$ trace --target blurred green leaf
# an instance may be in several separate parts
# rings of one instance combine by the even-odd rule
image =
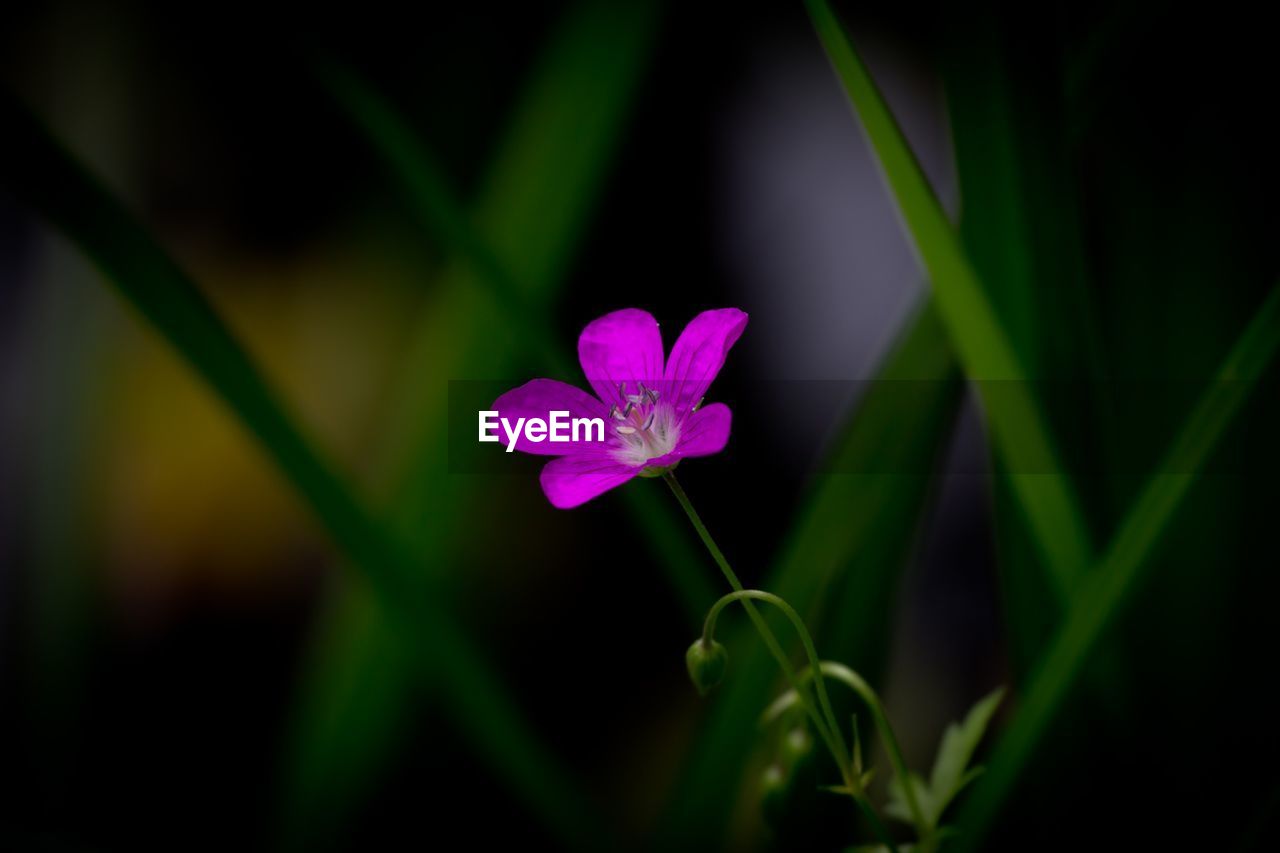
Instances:
[[[453,617],[431,596],[404,581],[416,571],[416,564],[397,540],[385,533],[307,436],[294,423],[260,372],[193,282],[110,192],[73,159],[21,104],[4,93],[0,98],[5,131],[0,136],[0,168],[6,185],[81,248],[116,288],[224,400],[297,490],[340,549],[364,575],[403,643],[443,684],[442,694],[453,719],[477,750],[542,816],[568,839],[578,838],[591,818],[587,802],[558,768],[554,754],[537,741],[513,702]]]
[[[817,27],[860,115],[934,283],[934,290],[969,376],[1021,380],[1025,378],[967,262],[879,94],[826,3],[810,2]],[[1076,676],[1113,611],[1127,591],[1188,484],[1190,476],[1161,474],[1153,481],[1127,517],[1096,573],[1091,573],[1074,596],[1065,623],[1051,643],[1046,661],[1033,678],[1029,706],[1019,715],[995,762],[1001,769],[970,805],[971,823],[983,829]],[[1087,530],[1061,477],[1013,476],[1013,485],[1051,571],[1059,596],[1073,588],[1089,554]],[[1028,459],[1050,460],[1048,437],[1034,408],[1025,400],[1006,401],[995,407],[987,396],[987,413],[998,451],[1012,471],[1035,470],[1020,461]],[[1183,450],[1206,449],[1222,426],[1210,420],[1232,410],[1231,400],[1219,400],[1200,409],[1180,441]],[[1258,352],[1258,334],[1250,335]],[[1187,452],[1175,455],[1185,464]],[[1210,395],[1229,393],[1218,387]],[[1173,470],[1198,470],[1184,465]]]
[[[972,777],[971,761],[1004,695],[1004,688],[999,688],[977,702],[963,721],[950,725],[944,733],[930,777],[930,787],[934,806],[933,825],[937,825],[943,811],[954,797]]]
[[[405,685],[414,677],[414,657],[381,613],[367,584],[346,583],[341,593],[328,596],[317,619],[317,630],[309,652],[311,660],[302,677],[283,755],[283,812],[280,828],[281,846],[290,849],[314,849],[349,817],[353,806],[361,801],[369,780],[379,772],[412,721]]]
[[[1092,531],[1113,529],[1108,486],[1118,468],[1111,399],[1096,308],[1093,304],[1078,210],[1078,185],[1066,140],[1061,58],[1051,43],[1032,45],[1014,35],[1023,13],[980,3],[955,13],[944,54],[943,73],[963,213],[959,222],[959,236],[1018,358],[1029,374],[1028,394],[1045,417],[1086,526]],[[1020,680],[1042,650],[1055,622],[1051,617],[1065,607],[1064,589],[1045,573],[1035,534],[1025,523],[1014,478],[1018,473],[1001,454],[993,455],[993,496],[1002,609],[1012,670]],[[1128,702],[1120,650],[1110,646],[1092,663],[1091,693],[1112,716]]]
[[[517,355],[524,371],[531,362],[543,373],[572,381],[578,368],[556,337],[549,310],[583,234],[632,104],[656,25],[660,4],[585,2],[571,8],[533,70],[472,211],[464,210],[436,159],[390,103],[352,73],[329,63],[323,75],[344,111],[387,165],[427,233],[455,255],[417,332],[388,418],[379,475],[393,494],[392,506],[419,550],[437,565],[448,565],[455,545],[456,520],[467,504],[470,484],[448,477],[443,381],[451,377],[510,376]],[[301,719],[316,723],[300,729],[292,777],[294,822],[314,833],[316,805],[330,803],[329,819],[343,813],[383,765],[408,704],[409,671],[386,664],[385,646],[359,633],[385,634],[375,625],[337,605],[327,632],[348,633],[354,651],[333,640],[319,644]],[[716,594],[685,531],[653,491],[632,487],[621,494],[695,626]],[[360,686],[328,675],[333,654],[340,660],[359,654],[377,684]]]
[[[1162,465],[1148,482],[1097,565],[1080,588],[1032,676],[1010,726],[998,744],[986,773],[960,814],[963,849],[975,849],[1052,722],[1101,637],[1148,574],[1160,539],[1227,427],[1268,366],[1280,342],[1280,289],[1278,285],[1272,291],[1220,368],[1217,380],[1200,400],[1168,450]]]
[[[1071,102],[1075,115],[1069,130],[1074,138],[1079,139],[1086,133],[1102,104],[1115,95],[1101,69],[1108,58],[1128,55],[1134,41],[1149,35],[1150,31],[1146,25],[1144,4],[1130,0],[1122,0],[1103,9],[1099,23],[1093,27],[1085,43],[1068,67],[1064,76],[1064,96]]]
[[[1083,516],[1060,467],[1050,434],[1026,382],[1028,376],[996,314],[952,226],[933,193],[901,131],[855,49],[827,3],[822,0],[806,0],[815,28],[860,120],[932,284],[933,293],[968,379],[977,380],[994,443],[1009,470],[1011,483],[1035,537],[1058,596],[1064,599],[1089,563],[1091,538]]]
[[[530,264],[521,265],[536,287],[520,284],[477,231],[443,169],[392,105],[351,71],[329,60],[318,67],[321,77],[355,127],[362,132],[399,183],[399,189],[410,204],[424,232],[438,240],[446,250],[462,258],[509,309],[525,321],[508,325],[509,333],[523,337],[523,348],[536,355],[556,373],[567,374],[572,368],[559,349],[548,346],[550,339],[545,330],[551,323],[545,299],[531,300],[529,290],[548,291],[551,283]],[[552,94],[558,100],[570,95],[561,89]],[[525,139],[530,134],[513,129],[513,134]],[[499,192],[509,195],[516,190],[505,186]],[[565,42],[558,42],[556,48],[566,50]]]
[[[988,296],[1021,361],[1039,374],[1037,334],[1045,331],[1037,326],[1034,303],[1036,258],[1032,254],[1032,222],[1020,157],[1029,154],[1019,143],[1020,120],[1013,101],[1013,83],[1004,72],[998,18],[979,7],[956,15],[959,36],[944,61],[944,83],[962,210],[958,228],[966,253],[981,276]],[[1001,608],[1013,670],[1020,675],[1031,664],[1053,622],[1043,614],[1057,614],[1060,603],[1051,580],[1041,568],[1034,536],[1025,524],[1007,464],[999,454],[992,454],[994,531],[998,544]]]
[[[500,258],[473,226],[434,158],[390,104],[351,73],[330,64],[324,72],[340,102],[385,161],[413,204],[426,231],[452,248],[469,268],[455,273],[459,280],[444,285],[483,286],[496,296],[501,317],[493,320],[494,325],[523,338],[522,355],[534,360],[544,371],[567,378],[576,376],[577,368],[556,336],[547,309],[560,278],[552,265],[557,253],[546,251],[558,242],[576,245],[585,224],[581,215],[547,241],[545,233],[536,244],[522,245],[508,262]],[[537,175],[558,174],[564,179],[543,183],[538,191],[514,182],[491,184],[493,200],[482,199],[479,207],[495,211],[487,217],[495,242],[512,244],[525,225],[503,222],[502,213],[539,205],[587,209],[584,203],[566,204],[560,186],[584,186],[579,170],[597,175],[596,183],[584,195],[596,195],[606,155],[616,140],[614,126],[622,123],[623,113],[592,109],[603,128],[595,134],[579,118],[562,130],[580,141],[573,158],[563,157],[564,146],[550,146],[540,139],[550,132],[542,127],[536,134],[521,126],[512,128],[509,137],[528,141],[522,144],[508,143],[509,158],[528,162],[524,148],[538,143],[555,158],[532,167]],[[624,497],[644,535],[643,539],[658,551],[659,562],[695,626],[717,593],[701,568],[701,561],[674,516],[646,490],[625,490]],[[599,33],[575,19],[569,23],[575,39],[556,41],[557,54],[573,49],[573,56],[558,56],[550,62],[562,87],[550,92],[541,83],[532,87],[526,98],[554,99],[554,105],[521,108],[519,115],[540,116],[565,112],[559,102],[585,98],[578,85],[601,86],[601,66],[588,62],[582,45],[589,41],[593,55],[599,48]],[[621,94],[606,89],[593,98],[602,101],[607,94],[613,107],[624,105],[635,68],[628,64],[625,75],[616,82]],[[436,447],[443,425],[436,422],[420,424],[418,430]],[[653,25],[650,20],[644,27],[635,22],[618,31],[633,40]],[[580,139],[596,135],[601,140],[590,156],[584,156]],[[509,270],[522,268],[530,277],[530,284],[518,284]],[[511,205],[507,201],[533,194],[539,203]],[[412,399],[416,383],[407,381],[404,396]],[[575,64],[579,70],[575,79],[562,65]],[[413,433],[413,429],[394,427],[392,433]],[[598,14],[598,3],[583,8]],[[463,280],[469,272],[480,281]],[[509,168],[495,167],[495,171],[512,172]]]
[[[829,652],[865,673],[881,668],[896,585],[930,490],[932,464],[942,455],[963,392],[959,371],[937,314],[929,300],[905,328],[843,429],[813,483],[781,552],[763,585],[794,605]],[[753,637],[737,636],[732,653],[736,661],[718,695],[708,703],[707,714],[669,804],[661,836],[686,843],[718,844],[735,803],[731,792],[740,785],[757,740],[756,720],[775,692],[776,678],[766,650]]]

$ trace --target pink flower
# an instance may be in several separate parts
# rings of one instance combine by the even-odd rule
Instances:
[[[535,379],[501,396],[492,407],[504,418],[548,418],[550,411],[568,411],[571,418],[602,418],[606,426],[604,441],[593,441],[588,429],[578,442],[533,442],[521,435],[515,449],[534,454],[558,456],[543,467],[539,482],[552,505],[564,509],[575,507],[637,476],[659,476],[682,459],[719,453],[727,443],[732,415],[726,404],[699,405],[746,325],[748,317],[742,310],[730,308],[705,311],[693,319],[681,333],[664,365],[663,341],[656,321],[649,313],[636,309],[617,310],[590,323],[579,336],[579,361],[595,396],[570,385],[552,379]]]

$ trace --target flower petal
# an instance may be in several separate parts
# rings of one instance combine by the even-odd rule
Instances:
[[[562,509],[574,508],[608,490],[625,483],[639,474],[641,468],[622,464],[613,459],[608,452],[599,450],[555,458],[542,468],[539,480],[544,492],[554,507]]]
[[[601,418],[608,425],[608,408],[582,389],[551,379],[535,379],[500,396],[492,406],[501,418],[506,418],[514,429],[518,418],[540,418],[547,422],[551,411],[569,411],[569,418]],[[529,441],[521,430],[515,446],[517,450],[531,454],[561,456],[599,447],[600,443],[583,441],[575,442],[553,442],[546,440],[536,443]],[[497,434],[504,445],[509,441],[504,430],[500,425]],[[585,430],[582,437],[594,436],[594,431]]]
[[[607,314],[588,324],[580,336],[578,348],[580,363],[590,385],[607,407],[614,404],[625,405],[626,401],[618,387],[626,382],[626,393],[638,394],[636,383],[642,382],[648,387],[655,387],[663,377],[663,345],[657,322],[649,313],[638,309],[624,309]]]
[[[688,416],[682,427],[679,443],[672,455],[679,457],[694,457],[712,455],[724,449],[729,438],[732,415],[728,406],[722,403],[714,403],[702,407]]]
[[[743,332],[748,318],[746,313],[734,308],[707,310],[694,318],[686,327],[675,344],[666,365],[664,389],[677,412],[684,413],[701,400],[724,363],[727,353]]]

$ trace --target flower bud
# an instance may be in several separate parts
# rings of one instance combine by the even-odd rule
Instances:
[[[781,827],[787,815],[789,800],[794,799],[792,788],[793,779],[789,771],[777,763],[770,763],[760,775],[759,784],[760,807],[766,822],[775,830]]]
[[[728,660],[727,652],[721,643],[713,640],[708,644],[699,638],[690,646],[686,654],[686,663],[690,677],[700,694],[704,696],[722,680]]]
[[[813,750],[813,739],[806,727],[802,726],[796,726],[787,732],[781,743],[781,758],[788,766],[793,765],[804,758]]]

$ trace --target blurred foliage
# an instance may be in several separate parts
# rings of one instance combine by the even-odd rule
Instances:
[[[388,103],[348,72],[329,64],[324,74],[340,104],[377,149],[412,206],[425,233],[457,253],[412,342],[400,392],[384,427],[387,440],[381,467],[391,475],[394,511],[428,563],[447,566],[456,554],[460,514],[477,499],[470,481],[449,477],[443,377],[510,375],[521,361],[569,381],[571,360],[550,335],[549,313],[624,122],[658,10],[655,5],[584,3],[570,11],[527,84],[472,216],[462,208],[435,160]],[[361,796],[359,790],[381,765],[413,700],[405,691],[408,675],[396,667],[395,641],[365,616],[360,596],[343,591],[313,667],[311,697],[302,708],[291,831],[313,840],[329,834],[316,813],[338,823]],[[629,499],[646,541],[651,543],[694,619],[714,596],[689,551],[686,537],[649,495],[630,493]]]
[[[910,548],[930,485],[928,475],[841,473],[862,470],[873,459],[891,470],[910,461],[938,457],[960,401],[959,373],[931,305],[925,305],[881,368],[870,393],[861,401],[831,449],[831,472],[815,477],[792,534],[763,585],[788,601],[800,612],[826,653],[864,672],[881,672],[896,587],[896,576]],[[736,801],[723,787],[733,779],[754,780],[745,770],[754,750],[758,716],[781,686],[764,646],[744,631],[730,644],[732,657],[739,662],[712,705],[671,801],[663,832],[674,841],[720,838]],[[897,382],[905,382],[910,391],[899,393]],[[754,789],[742,791],[750,799]]]
[[[1087,292],[1077,277],[1079,251],[1070,247],[1075,228],[1069,204],[1054,204],[1053,179],[1064,180],[1057,134],[1043,138],[1024,128],[1003,139],[991,129],[1027,113],[1002,93],[1035,84],[987,69],[992,56],[999,60],[1002,44],[960,67],[961,95],[952,100],[953,111],[978,104],[982,149],[961,180],[991,214],[989,238],[977,226],[967,229],[970,244],[995,272],[996,285],[980,284],[957,240],[946,226],[905,141],[852,44],[828,6],[819,0],[809,5],[822,39],[885,169],[888,181],[939,293],[957,286],[950,332],[974,343],[966,365],[971,379],[1024,377],[1011,348],[1001,344],[1000,326],[979,292],[1000,294],[1008,326],[1022,331],[1028,355],[1044,365],[1037,375],[1096,377],[1080,387],[1096,387],[1099,336],[1080,297]],[[1043,631],[1046,596],[1034,588],[1050,588],[1049,600],[1069,595],[1069,609],[1041,656],[1034,651],[1045,644],[1029,637],[1014,647],[1029,648],[1034,659],[1025,702],[993,761],[993,769],[962,817],[963,848],[978,847],[1024,763],[1029,761],[1109,625],[1150,570],[1165,530],[1235,415],[1267,371],[1280,336],[1276,313],[1280,290],[1273,290],[1220,367],[1212,371],[1208,388],[1129,509],[1083,584],[1074,583],[1090,550],[1088,534],[1079,521],[1037,523],[1037,517],[1077,518],[1056,473],[1028,478],[1025,457],[1001,440],[1002,411],[989,405],[986,412],[1005,475],[1000,481],[1031,524],[1012,539],[1014,554],[1027,554],[1019,545],[1030,532],[1048,574],[1047,582],[1016,583],[1010,609]],[[1013,429],[1031,431],[1016,443],[1024,447],[1046,441],[1032,409],[1022,409],[1013,420]],[[1070,417],[1078,442],[1094,440],[1089,430],[1079,430],[1081,414],[1107,405],[1096,398],[1077,401],[1061,417]],[[1026,209],[983,195],[983,184],[1026,193]],[[963,90],[975,78],[997,87],[971,102]],[[1063,220],[1040,226],[1035,206],[1042,204]],[[1023,575],[1035,561],[1024,556],[1011,563],[1011,575]],[[1052,102],[1037,101],[1036,117],[1053,116]],[[971,115],[957,117],[958,139],[963,141]],[[1050,302],[1064,294],[1076,296],[1076,308]],[[1033,275],[1027,251],[1048,269]],[[1036,319],[1045,316],[1053,331],[1037,332]],[[1031,229],[1022,241],[1008,238],[1024,225]],[[1022,167],[1023,176],[999,175],[1011,166]],[[1074,348],[1054,342],[1065,331]],[[970,44],[992,46],[979,35]],[[1042,67],[1059,59],[1051,52]]]
[[[604,642],[580,659],[633,686],[532,694],[530,675],[494,664],[495,625],[523,645],[525,602],[481,596],[486,579],[461,570],[484,540],[500,539],[485,484],[448,470],[447,380],[578,376],[561,313],[651,74],[686,28],[733,43],[736,21],[672,14],[660,29],[660,4],[584,2],[555,9],[523,76],[476,185],[457,179],[461,132],[424,132],[417,103],[398,103],[341,52],[308,51],[311,74],[294,79],[374,154],[413,228],[365,244],[372,256],[396,240],[433,247],[390,263],[321,252],[300,268],[255,270],[175,259],[111,184],[71,154],[18,99],[0,101],[0,174],[9,190],[71,241],[205,382],[196,386],[148,340],[122,346],[66,290],[48,293],[43,383],[66,391],[42,400],[31,552],[41,686],[64,712],[42,721],[51,742],[72,726],[91,650],[93,580],[77,576],[94,544],[131,571],[181,569],[214,584],[265,583],[323,531],[346,570],[320,590],[302,676],[282,726],[272,842],[292,848],[344,847],[349,826],[389,803],[430,824],[432,785],[450,784],[489,821],[505,808],[577,848],[633,846],[820,849],[847,844],[859,827],[800,723],[761,733],[758,714],[782,688],[765,650],[743,625],[726,624],[729,674],[704,705],[680,704],[651,671],[628,675]],[[1274,77],[1263,35],[1234,27],[1206,60],[1218,30],[1169,11],[1153,16],[1138,4],[1024,10],[990,3],[937,11],[941,32],[884,18],[918,37],[942,79],[962,205],[954,223],[943,210],[862,53],[861,21],[809,0],[811,20],[876,157],[929,286],[830,444],[758,583],[796,606],[827,654],[877,681],[886,677],[903,585],[929,524],[966,389],[975,390],[987,432],[1002,645],[989,669],[1011,683],[1001,714],[989,698],[942,736],[930,781],[918,783],[936,822],[954,798],[957,849],[1037,849],[1056,844],[1257,844],[1274,820],[1275,701],[1256,694],[1271,670],[1274,540],[1274,353],[1280,342],[1280,290],[1275,283],[1276,166],[1255,98]],[[582,522],[531,522],[547,542],[493,551],[528,563],[518,597],[551,580],[559,536],[576,536],[602,575],[616,550],[642,550],[673,602],[655,619],[624,578],[600,589],[625,601],[644,655],[670,654],[673,672],[718,584],[658,490],[635,483]],[[589,728],[593,704],[634,690],[672,707],[671,720],[637,721],[622,711]],[[401,753],[425,745],[445,783],[403,784]],[[671,254],[669,291],[687,289],[678,236],[656,226],[655,251]],[[496,124],[503,112],[479,97],[495,85],[477,76],[453,93]],[[596,638],[613,630],[594,605],[567,629],[560,636]],[[995,747],[981,778],[968,771],[989,722]],[[341,328],[357,357],[307,345]],[[44,770],[52,777],[75,760],[70,737]],[[383,284],[366,292],[342,284],[372,268]],[[88,506],[103,506],[101,542],[86,534]],[[96,368],[115,391],[98,399],[85,379]],[[597,783],[620,754],[621,789]],[[627,534],[608,529],[614,503],[626,509]],[[737,494],[724,519],[763,499]],[[967,683],[963,708],[995,685]],[[1182,64],[1166,65],[1170,45],[1190,45]],[[895,809],[896,793],[881,777],[874,792]],[[601,290],[613,301],[643,301],[644,293]],[[715,530],[732,560],[737,530]],[[238,282],[204,291],[192,278]],[[360,459],[350,477],[332,459]],[[477,600],[510,608],[486,615]],[[296,283],[268,291],[263,278]]]
[[[7,96],[0,106],[6,120],[5,148],[0,153],[7,185],[75,241],[107,277],[221,396],[256,436],[323,524],[336,543],[371,583],[379,602],[419,664],[427,665],[449,685],[443,693],[462,730],[472,737],[477,747],[571,838],[591,815],[577,804],[568,780],[552,781],[557,775],[553,755],[538,743],[451,614],[405,579],[414,571],[403,544],[384,531],[284,409],[258,369],[194,284],[114,197],[60,147],[22,105]]]
[[[966,786],[981,774],[982,768],[971,763],[1003,696],[1003,689],[998,689],[975,704],[963,721],[952,724],[944,731],[928,781],[913,773],[910,778],[927,825],[932,828],[939,828],[944,813],[949,805]],[[889,800],[885,807],[886,813],[908,824],[914,822],[903,784],[896,778],[890,782]]]

